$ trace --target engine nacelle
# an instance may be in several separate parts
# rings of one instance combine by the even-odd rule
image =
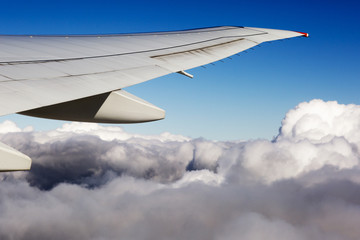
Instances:
[[[144,100],[137,97],[123,90],[119,90],[111,92],[62,103],[53,105],[30,110],[18,113],[20,114],[37,117],[62,120],[104,123],[136,123],[154,121],[163,119],[165,116],[165,111]]]

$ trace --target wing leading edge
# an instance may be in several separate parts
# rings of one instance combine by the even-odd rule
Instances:
[[[264,42],[309,35],[301,32],[259,28],[239,27],[216,27],[209,28],[168,32],[106,35],[36,36],[16,36],[4,35],[0,36],[0,115],[19,113],[34,116],[59,119],[84,121],[122,123],[151,121],[164,118],[164,111],[120,89],[172,73],[178,72],[192,77],[184,71],[217,61],[253,47]],[[29,169],[28,158],[22,158],[27,164],[10,168],[14,169]],[[0,160],[0,170],[12,170],[5,166],[2,166]],[[15,149],[14,155],[17,160],[20,156]],[[84,106],[95,106],[84,111]]]

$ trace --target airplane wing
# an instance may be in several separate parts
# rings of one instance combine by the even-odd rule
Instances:
[[[92,122],[115,123],[130,123],[152,121],[165,118],[165,111],[121,89],[171,73],[179,73],[192,77],[186,70],[220,60],[255,46],[263,42],[308,35],[302,32],[246,27],[233,27],[229,26],[178,31],[149,33],[102,35],[72,35],[66,36],[54,35],[48,36],[40,35],[28,36],[0,35],[0,116],[15,113],[47,118]],[[0,145],[0,171],[10,170],[29,169],[32,162],[26,156],[7,146]],[[16,160],[2,164],[5,155],[9,160],[9,153],[14,153]],[[18,159],[26,159],[20,164]]]

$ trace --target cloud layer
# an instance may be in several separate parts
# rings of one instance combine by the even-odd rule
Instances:
[[[359,239],[360,235],[360,173],[359,168],[360,150],[360,106],[314,100],[302,103],[288,112],[283,120],[278,136],[271,141],[265,140],[219,142],[202,139],[193,139],[168,133],[155,136],[146,136],[128,133],[119,127],[105,127],[97,124],[69,123],[54,131],[38,132],[31,128],[21,129],[9,121],[0,124],[0,140],[29,155],[33,160],[32,170],[27,173],[0,173],[0,239],[227,239]]]

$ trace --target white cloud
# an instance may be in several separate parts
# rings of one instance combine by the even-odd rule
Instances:
[[[149,135],[131,134],[124,131],[121,127],[113,126],[103,126],[98,124],[92,123],[86,123],[74,122],[65,124],[60,128],[50,132],[54,136],[60,136],[67,133],[73,134],[74,133],[79,134],[83,134],[97,136],[101,139],[105,141],[120,140],[128,140],[133,138],[137,138],[149,140],[157,140],[163,142],[172,141],[176,141],[183,142],[191,139],[180,135],[175,135],[165,132],[159,135]]]
[[[1,123],[0,124],[0,133],[5,133],[16,132],[20,132],[22,131],[15,123],[8,120]]]
[[[289,111],[282,123],[281,131],[278,138],[287,138],[293,141],[297,141],[306,139],[314,143],[320,143],[327,142],[334,137],[343,137],[351,143],[360,144],[360,106],[352,104],[347,105],[339,104],[335,101],[324,102],[324,101],[317,99],[309,102],[300,103],[296,108]]]
[[[1,173],[0,196],[0,239],[207,239],[260,239],[337,239],[359,239],[360,232],[357,226],[360,220],[360,149],[360,106],[314,100],[300,105],[289,111],[284,119],[278,137],[272,141],[258,140],[243,142],[216,142],[203,139],[192,139],[167,133],[156,136],[145,136],[125,132],[122,128],[94,124],[72,123],[51,131],[39,132],[18,128],[14,123],[6,121],[0,125],[0,140],[31,156],[33,160],[33,169],[28,173]]]
[[[275,219],[270,219],[266,217],[256,213],[251,212],[240,216],[239,218],[229,224],[225,229],[220,235],[217,239],[238,240],[240,236],[240,238],[244,240],[256,240],[261,239],[274,240],[283,239],[300,240],[304,240],[309,239],[303,232],[287,222]]]

